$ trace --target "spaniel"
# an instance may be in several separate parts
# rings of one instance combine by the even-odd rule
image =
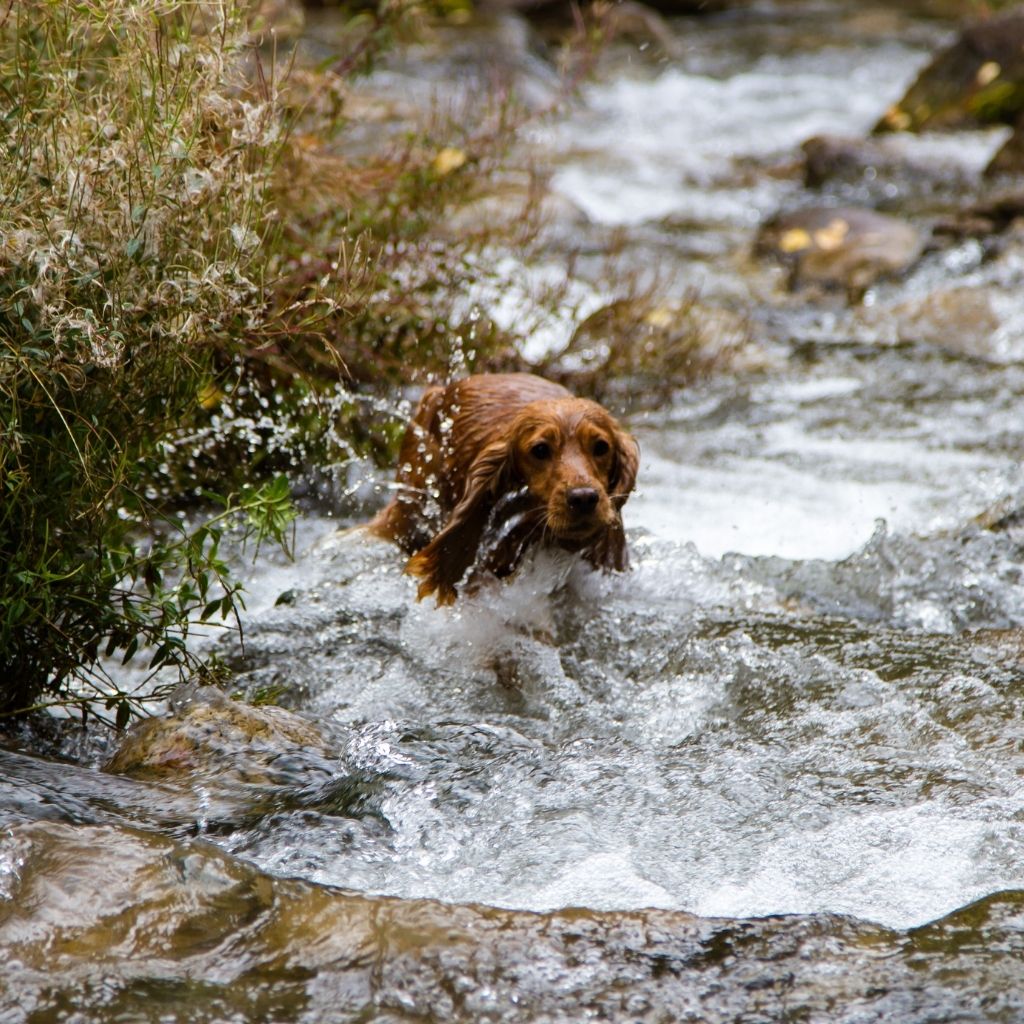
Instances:
[[[500,578],[511,575],[531,546],[545,543],[580,555],[596,568],[625,570],[628,558],[621,510],[634,487],[639,463],[639,446],[598,403],[573,397],[565,388],[527,373],[478,375],[426,390],[401,444],[395,496],[370,524],[372,533],[396,543],[411,556],[406,571],[419,578],[418,599],[434,594],[439,605],[453,603],[462,580],[472,584],[488,573]]]

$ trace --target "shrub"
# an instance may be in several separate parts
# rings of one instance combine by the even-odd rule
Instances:
[[[109,660],[146,657],[153,672],[171,667],[178,677],[218,675],[219,667],[190,650],[188,636],[196,621],[232,619],[242,597],[220,552],[226,530],[283,540],[292,513],[285,470],[360,450],[387,456],[400,430],[363,416],[366,398],[430,373],[517,365],[510,337],[465,305],[464,291],[485,269],[492,231],[461,238],[443,230],[447,210],[477,195],[477,184],[499,165],[515,120],[506,100],[412,127],[354,162],[345,156],[345,78],[361,70],[399,26],[419,17],[417,4],[387,0],[353,18],[352,50],[332,69],[301,69],[285,76],[262,55],[249,12],[240,0],[135,0],[130,5],[91,0],[20,0],[0,13],[0,716],[41,704],[77,702],[85,714],[105,702],[122,722],[162,692],[146,680],[130,694],[104,673]],[[184,493],[219,506],[217,515],[193,529],[172,511]],[[277,446],[263,442],[282,426],[287,439]],[[234,436],[228,420],[247,424]]]
[[[225,500],[222,517],[190,534],[146,493],[161,439],[192,418],[226,353],[267,318],[265,241],[274,228],[269,205],[270,183],[282,142],[275,85],[245,73],[253,56],[242,9],[231,0],[193,5],[154,0],[111,5],[98,1],[23,0],[8,8],[0,32],[0,239],[0,681],[0,710],[21,709],[41,696],[66,697],[73,681],[104,687],[100,655],[129,657],[147,645],[153,669],[171,663],[187,674],[204,666],[184,645],[191,620],[231,613],[239,596],[218,553],[219,538],[231,518],[281,536],[290,508],[282,483]],[[121,721],[133,710],[132,696],[114,692]]]

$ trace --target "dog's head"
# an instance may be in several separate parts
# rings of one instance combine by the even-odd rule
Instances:
[[[408,571],[424,580],[419,589],[420,598],[436,592],[439,604],[455,600],[455,586],[476,558],[488,519],[510,498],[521,520],[521,540],[512,547],[520,553],[524,545],[549,537],[568,549],[586,552],[593,564],[621,570],[626,566],[626,544],[619,512],[635,486],[640,451],[634,439],[597,403],[570,397],[538,400],[520,407],[499,431],[490,431],[490,441],[472,456],[459,499],[444,529],[408,563]]]
[[[509,426],[506,455],[513,478],[521,481],[543,512],[545,531],[556,540],[572,545],[582,545],[619,522],[619,511],[635,485],[639,453],[636,443],[600,405],[584,399],[566,398],[534,402],[524,407]]]

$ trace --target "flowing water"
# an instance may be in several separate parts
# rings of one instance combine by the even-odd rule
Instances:
[[[778,271],[749,257],[756,225],[778,210],[822,200],[783,169],[813,132],[865,133],[945,36],[942,26],[865,5],[780,5],[675,25],[682,53],[661,63],[619,56],[563,120],[538,130],[528,143],[554,166],[553,187],[589,216],[574,245],[615,235],[626,259],[701,288],[701,300],[742,312],[766,355],[758,369],[726,371],[688,389],[668,408],[629,421],[644,450],[639,489],[625,509],[634,566],[626,577],[598,577],[563,557],[540,554],[516,579],[447,610],[418,604],[395,549],[325,520],[304,524],[311,542],[298,562],[254,577],[244,650],[223,646],[248,696],[271,693],[298,717],[235,705],[200,691],[175,707],[176,729],[143,742],[145,770],[127,752],[116,775],[98,772],[92,747],[65,761],[0,750],[0,1021],[258,1020],[275,1021],[943,1021],[1024,1020],[1024,626],[1021,365],[1024,260],[1011,244],[986,260],[969,241],[927,254],[907,279],[873,286],[857,307],[831,295],[787,296]],[[884,202],[920,225],[973,187],[999,135],[900,140],[935,172],[844,186],[825,199]],[[957,285],[999,291],[1003,326],[962,349],[893,332],[902,304]]]

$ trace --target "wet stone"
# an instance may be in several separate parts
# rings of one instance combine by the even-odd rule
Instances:
[[[968,169],[956,161],[918,153],[906,143],[906,136],[884,136],[876,138],[823,134],[808,138],[801,146],[804,156],[804,183],[811,188],[827,188],[840,193],[845,189],[880,202],[892,203],[894,196],[926,194],[941,189],[959,189],[969,186],[974,178]]]
[[[173,703],[169,714],[144,720],[129,730],[106,766],[107,772],[151,778],[198,773],[236,777],[247,782],[266,781],[274,775],[272,765],[287,755],[304,754],[325,758],[332,756],[322,735],[311,722],[280,707],[257,707],[231,699],[212,686],[184,691]]]
[[[954,354],[998,362],[1024,359],[1024,321],[1017,293],[990,286],[962,286],[935,291],[919,299],[908,300],[878,315],[895,320],[899,340],[931,344]]]
[[[674,390],[713,371],[756,363],[758,358],[747,321],[741,315],[725,309],[712,307],[688,296],[681,299],[622,299],[608,304],[587,317],[575,331],[568,345],[544,364],[541,373],[563,383],[573,391],[606,402],[620,402],[628,406],[659,404]]]
[[[0,880],[9,903],[0,918],[0,947],[18,966],[0,992],[0,1017],[118,1020],[145,1017],[157,989],[163,1014],[188,1014],[191,1019],[283,1019],[321,1024],[410,1020],[476,1022],[577,1021],[585,1017],[642,1022],[769,1020],[902,1022],[1011,1020],[1024,1004],[1015,980],[1024,948],[1020,892],[1000,893],[906,934],[834,915],[794,915],[735,921],[662,911],[600,912],[570,909],[547,914],[358,895],[288,879],[275,879],[202,845],[109,828],[39,823],[10,830],[0,840]],[[978,1002],[978,984],[991,996]]]
[[[1018,118],[1012,134],[993,157],[985,172],[988,177],[997,177],[1003,175],[1018,175],[1024,172],[1024,112]]]
[[[914,227],[900,219],[867,209],[852,207],[812,207],[777,217],[763,227],[755,242],[755,252],[762,256],[774,258],[790,268],[789,287],[793,290],[812,285],[844,289],[853,298],[857,298],[877,280],[902,274],[914,265],[922,252],[922,237]]]

